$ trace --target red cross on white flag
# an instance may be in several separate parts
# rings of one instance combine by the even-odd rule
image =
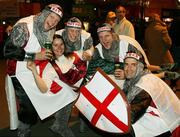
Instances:
[[[80,111],[91,123],[93,125],[101,130],[113,133],[126,133],[128,132],[130,127],[129,106],[126,99],[124,94],[116,84],[100,69],[98,67],[97,71],[93,77],[86,85],[81,87],[80,90],[80,94],[78,99],[76,103],[75,104]]]

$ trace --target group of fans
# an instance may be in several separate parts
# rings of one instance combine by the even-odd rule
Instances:
[[[179,100],[170,87],[158,77],[151,73],[150,69],[153,65],[149,64],[148,60],[144,51],[140,45],[135,39],[128,36],[115,34],[111,25],[104,23],[98,26],[97,32],[99,40],[99,45],[93,45],[93,40],[90,34],[82,29],[82,23],[77,17],[73,17],[68,20],[64,29],[60,30],[56,30],[57,25],[63,16],[63,12],[62,7],[56,4],[50,4],[45,7],[41,13],[20,19],[13,27],[11,34],[8,37],[4,46],[4,55],[7,60],[7,91],[8,101],[11,119],[11,130],[17,129],[17,137],[31,137],[31,128],[37,121],[38,115],[42,120],[53,115],[55,119],[50,129],[51,131],[59,134],[64,137],[74,137],[74,134],[67,124],[71,113],[72,107],[78,98],[79,93],[78,89],[89,81],[96,72],[96,68],[101,68],[124,92],[130,106],[130,118],[131,124],[129,132],[121,136],[125,136],[148,137],[157,136],[164,133],[170,136],[174,131],[179,129],[180,117],[180,109]],[[52,43],[52,49],[46,49],[45,44],[48,42]],[[163,68],[157,65],[157,72],[165,68],[169,69],[168,65]],[[151,107],[152,102],[156,105]],[[16,103],[19,106],[16,110]],[[166,77],[165,72],[162,77]],[[114,66],[118,64],[119,68]],[[99,85],[104,83],[95,83]]]

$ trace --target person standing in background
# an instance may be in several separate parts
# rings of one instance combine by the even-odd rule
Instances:
[[[180,17],[175,17],[172,22],[170,26],[169,33],[170,36],[172,40],[172,46],[170,50],[172,53],[172,55],[174,59],[175,63],[177,63],[179,68],[180,68],[180,53],[179,55],[180,51],[180,41],[179,37],[176,36],[180,34],[180,25],[179,27],[180,21]]]
[[[173,57],[172,56],[169,50],[170,49],[172,45],[172,41],[168,33],[167,27],[165,23],[161,21],[160,17],[158,14],[154,13],[152,13],[149,19],[149,24],[146,29],[145,32],[145,38],[144,42],[146,50],[147,53],[146,53],[149,60],[150,64],[157,65],[161,66],[160,65],[168,63],[174,63]]]
[[[116,9],[116,14],[117,20],[116,18],[114,26],[113,28],[116,34],[117,33],[119,35],[124,35],[129,36],[133,38],[135,38],[135,32],[133,24],[128,20],[127,20],[125,16],[126,16],[126,11],[125,7],[124,7],[120,5],[118,5]]]
[[[115,22],[116,16],[115,12],[111,11],[109,11],[106,16],[105,24],[106,23],[107,23],[111,25],[113,27]]]
[[[55,33],[56,27],[63,16],[63,12],[61,6],[54,4],[50,4],[45,7],[40,13],[36,15],[32,15],[21,19],[14,25],[11,33],[7,39],[4,46],[4,58],[8,59],[7,64],[7,72],[9,80],[12,80],[13,85],[15,90],[15,94],[19,105],[18,110],[18,116],[19,124],[14,128],[18,128],[17,133],[17,137],[31,137],[31,126],[37,122],[37,113],[30,99],[33,92],[29,86],[29,82],[33,76],[30,70],[26,66],[28,60],[44,60],[51,59],[53,55],[51,49],[46,49],[45,44],[47,42],[52,42],[54,33]],[[31,91],[29,92],[25,89],[30,89]]]

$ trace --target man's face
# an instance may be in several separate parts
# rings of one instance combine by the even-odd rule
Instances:
[[[81,30],[82,29],[76,28],[67,28],[67,32],[68,38],[71,42],[75,42],[76,41],[80,38]]]
[[[121,20],[122,19],[125,17],[126,13],[126,12],[125,8],[120,6],[120,7],[116,9],[116,14],[117,18]]]
[[[134,78],[137,71],[137,64],[138,64],[137,60],[136,60],[133,58],[127,58],[126,60],[125,58],[124,64],[125,62],[124,67],[124,72],[127,79],[129,79]]]
[[[104,32],[99,32],[98,35],[100,42],[104,47],[104,48],[109,49],[110,49],[112,45],[113,39],[112,33],[108,31],[102,31]]]
[[[56,14],[52,12],[52,13],[49,14],[44,23],[44,29],[47,31],[51,30],[51,29],[56,27],[60,20],[60,17]]]

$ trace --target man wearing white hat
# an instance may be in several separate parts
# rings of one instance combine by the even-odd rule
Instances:
[[[65,51],[66,53],[76,51],[80,53],[82,59],[88,61],[90,60],[92,56],[94,51],[93,42],[91,35],[91,34],[82,29],[82,23],[77,17],[73,17],[69,19],[66,24],[65,29],[63,29],[56,31],[56,34],[62,35],[63,38],[65,42],[66,49]]]
[[[97,45],[94,51],[94,54],[91,61],[90,62],[88,68],[88,75],[93,75],[95,72],[97,67],[99,67],[102,69],[109,75],[114,79],[115,64],[119,63],[121,69],[123,68],[123,64],[124,58],[127,52],[127,51],[131,50],[132,51],[137,50],[137,49],[141,51],[145,59],[147,65],[148,64],[149,64],[148,60],[144,52],[144,51],[138,42],[134,39],[130,37],[122,35],[119,35],[114,33],[112,28],[109,24],[105,23],[103,24],[102,24],[98,27],[97,31],[100,43]],[[121,88],[122,86],[123,82],[119,82],[122,84],[119,84]],[[119,69],[118,71],[120,73],[121,73]]]
[[[43,9],[42,12],[36,15],[32,15],[21,19],[15,24],[10,35],[5,44],[4,50],[4,54],[5,58],[9,59],[7,63],[7,72],[10,77],[8,77],[12,82],[14,87],[17,100],[18,104],[18,114],[19,124],[11,128],[14,129],[18,128],[17,137],[29,137],[31,133],[30,127],[37,122],[37,113],[34,107],[31,102],[30,98],[30,92],[33,94],[33,89],[29,92],[25,89],[31,84],[29,79],[33,78],[31,71],[26,68],[27,60],[44,60],[51,59],[53,55],[52,54],[51,50],[45,49],[45,42],[52,42],[54,33],[55,33],[56,27],[63,15],[63,12],[61,6],[54,4],[50,4]]]
[[[159,78],[149,72],[145,69],[145,65],[143,57],[141,53],[137,51],[138,52],[128,52],[125,57],[124,62],[124,71],[126,79],[124,83],[123,90],[125,92],[128,102],[131,107],[131,121],[136,137],[152,137],[157,136],[163,134],[166,136],[170,136],[173,131],[179,127],[180,119],[180,101],[169,86],[163,81]],[[155,107],[150,106],[152,101],[154,103]]]

